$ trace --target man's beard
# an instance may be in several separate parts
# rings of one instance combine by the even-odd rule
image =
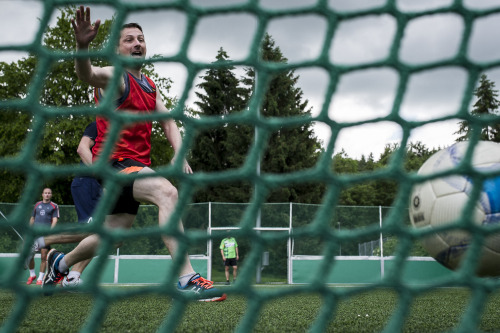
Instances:
[[[135,63],[130,66],[131,68],[132,69],[137,70],[141,70],[143,66],[143,62],[139,63]]]
[[[136,57],[132,57],[132,59],[137,60],[141,60],[130,64],[130,68],[135,70],[139,70],[143,67],[145,59],[143,58]]]

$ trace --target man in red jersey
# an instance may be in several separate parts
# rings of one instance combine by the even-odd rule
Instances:
[[[121,173],[151,174],[151,177],[139,178],[124,187],[110,215],[106,215],[105,226],[110,229],[131,227],[137,213],[140,201],[154,203],[159,209],[159,225],[166,225],[177,203],[178,195],[177,189],[165,178],[155,176],[150,168],[151,131],[152,125],[150,121],[142,121],[125,126],[122,130],[109,159],[111,164]],[[116,112],[149,113],[168,113],[159,93],[157,93],[154,82],[141,73],[141,65],[126,67],[126,71],[121,78],[116,101],[117,105]],[[44,285],[53,285],[62,279],[72,265],[82,260],[90,258],[94,255],[99,244],[99,236],[95,234],[87,237],[71,252],[64,254],[53,249],[48,256],[49,269],[44,280]],[[194,271],[187,255],[179,275],[178,290],[195,293],[200,301],[221,301],[226,299],[226,295],[215,289],[212,282],[205,279]],[[95,88],[95,99],[97,104],[107,93],[113,94],[117,92],[106,89],[115,72],[114,66],[102,67],[93,67],[89,58],[76,58],[75,63],[77,77]],[[122,26],[117,52],[121,55],[141,59],[145,58],[147,49],[144,35],[141,27],[134,22]],[[76,13],[76,18],[71,20],[75,33],[78,51],[86,51],[98,32],[100,20],[92,24],[90,18],[90,8],[81,6]],[[174,119],[160,121],[165,135],[175,151],[173,160],[177,158],[183,140]],[[93,159],[104,158],[100,154],[105,142],[110,124],[105,117],[96,117],[98,135],[93,150]],[[163,240],[173,258],[177,257],[178,244],[176,238],[164,236]],[[193,173],[191,168],[185,160],[182,167],[185,173]],[[178,228],[183,229],[180,222]]]

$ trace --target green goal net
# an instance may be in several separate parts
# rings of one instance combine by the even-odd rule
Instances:
[[[39,22],[40,28],[32,42],[21,45],[1,45],[0,52],[23,51],[36,54],[37,62],[32,81],[27,82],[28,90],[25,98],[0,100],[0,112],[15,110],[33,116],[22,150],[14,156],[0,157],[0,168],[9,172],[23,173],[26,181],[22,196],[0,227],[0,231],[14,228],[25,236],[17,264],[0,268],[0,288],[16,294],[15,304],[1,328],[1,332],[14,332],[32,300],[44,297],[42,291],[20,285],[17,276],[23,273],[23,260],[35,238],[41,234],[75,231],[74,227],[62,225],[48,232],[27,228],[26,207],[31,207],[44,182],[59,177],[97,173],[105,175],[105,191],[94,218],[95,223],[85,227],[87,231],[99,233],[104,241],[87,279],[96,283],[84,286],[83,290],[95,295],[95,302],[84,330],[91,331],[98,329],[106,309],[114,300],[145,294],[158,293],[179,300],[165,318],[164,331],[174,330],[182,310],[190,304],[174,288],[181,262],[175,261],[161,285],[130,291],[108,291],[98,285],[100,270],[115,240],[163,234],[177,237],[181,251],[188,252],[192,244],[206,243],[212,236],[198,230],[179,234],[174,223],[127,231],[109,231],[102,227],[108,206],[116,199],[118,186],[134,177],[117,174],[102,160],[90,168],[76,165],[39,164],[36,160],[38,143],[44,139],[44,125],[57,117],[71,117],[104,115],[111,119],[110,137],[117,137],[121,126],[135,121],[173,119],[182,124],[184,142],[180,155],[186,157],[198,131],[232,123],[254,127],[256,135],[241,168],[215,173],[195,173],[189,176],[182,172],[182,158],[173,165],[156,168],[157,176],[179,180],[179,201],[170,221],[180,221],[197,188],[216,184],[243,181],[252,185],[253,195],[237,225],[236,235],[246,238],[253,245],[236,283],[227,291],[229,299],[232,295],[244,295],[248,297],[247,309],[238,326],[241,332],[252,332],[256,321],[255,315],[269,301],[292,293],[260,292],[252,283],[266,245],[272,242],[286,242],[289,237],[298,240],[319,239],[322,243],[322,262],[311,275],[313,282],[297,287],[294,292],[320,294],[324,302],[311,327],[312,331],[321,332],[330,324],[339,301],[360,293],[381,288],[389,288],[397,294],[398,304],[384,328],[385,332],[396,332],[402,329],[415,296],[440,287],[452,286],[470,288],[471,297],[456,331],[469,332],[476,329],[489,292],[499,287],[496,280],[474,278],[474,260],[481,248],[475,245],[459,273],[423,286],[414,286],[404,281],[402,272],[415,240],[426,234],[408,226],[408,202],[413,185],[425,179],[404,171],[405,149],[412,131],[422,126],[454,119],[467,120],[473,129],[480,129],[484,124],[498,122],[494,117],[471,118],[469,111],[477,83],[482,73],[500,66],[500,59],[488,61],[475,61],[469,56],[474,23],[500,13],[500,6],[486,9],[474,8],[459,0],[441,1],[440,5],[412,10],[402,10],[401,1],[392,0],[360,3],[359,10],[342,9],[335,0],[295,1],[287,7],[274,8],[269,2],[259,0],[216,2],[212,6],[199,1],[155,1],[95,0],[88,3],[106,5],[114,9],[115,13],[109,39],[116,42],[121,27],[131,13],[165,10],[183,13],[186,18],[186,30],[179,50],[174,55],[154,57],[151,61],[156,65],[174,63],[183,65],[187,73],[184,91],[170,113],[139,116],[115,113],[113,98],[107,98],[98,106],[48,106],[40,103],[40,93],[52,64],[60,61],[88,56],[71,50],[52,50],[42,46],[44,29],[59,7],[81,5],[75,1],[42,1],[44,11]],[[210,68],[223,68],[229,66],[240,66],[254,69],[256,81],[254,91],[246,110],[223,117],[193,117],[185,112],[185,103],[199,73]],[[356,126],[386,122],[397,124],[402,129],[401,149],[396,149],[387,168],[370,173],[339,175],[332,168],[332,158],[340,131]],[[341,242],[358,238],[376,239],[381,232],[397,237],[398,243],[393,264],[380,281],[358,287],[352,292],[328,287],[325,278],[335,264]],[[341,75],[382,68],[391,69],[397,76],[394,99],[386,115],[355,122],[334,121],[329,113],[329,107],[338,89]],[[206,63],[189,59],[189,46],[197,26],[202,19],[235,14],[252,15],[257,23],[251,42],[250,51],[244,59],[230,62]],[[328,79],[320,111],[315,115],[284,117],[263,117],[260,112],[267,86],[274,75],[292,70],[314,68],[323,70]],[[280,174],[259,173],[259,163],[271,133],[284,129],[313,123],[321,123],[330,129],[331,135],[316,165],[311,168]],[[407,120],[400,112],[411,77],[441,68],[459,69],[467,76],[459,105],[453,113],[425,120]],[[325,22],[323,42],[318,55],[313,59],[291,63],[264,61],[258,50],[272,20],[301,17],[306,15],[317,16]],[[309,219],[307,225],[295,229],[293,233],[261,233],[254,230],[268,194],[284,184],[325,184],[326,190],[321,206],[303,219]],[[337,203],[342,190],[366,180],[390,179],[398,182],[398,191],[391,210],[386,215],[383,227],[376,223],[360,230],[339,230],[334,217],[338,215]],[[418,20],[437,15],[452,15],[461,22],[461,35],[454,54],[440,59],[421,63],[401,60],[400,50],[409,25]],[[384,15],[390,18],[394,25],[394,31],[384,39],[384,43],[389,43],[386,54],[377,59],[350,64],[337,63],[331,56],[331,51],[342,23]],[[109,61],[120,71],[132,61],[118,56],[112,41],[105,48],[90,52],[90,58]],[[459,227],[473,231],[465,219],[457,222]],[[473,135],[470,142],[477,144],[480,135]],[[112,147],[109,143],[102,154],[110,154]],[[115,75],[111,85],[118,86],[119,76]],[[471,156],[466,155],[466,162],[470,164]],[[370,137],[358,137],[365,142]],[[483,175],[473,174],[479,180]]]

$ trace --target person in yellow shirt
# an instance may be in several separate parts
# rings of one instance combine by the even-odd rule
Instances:
[[[229,234],[228,237],[224,238],[221,242],[220,247],[222,258],[224,262],[225,270],[226,284],[228,285],[230,284],[229,277],[230,273],[229,272],[229,268],[232,267],[233,269],[233,284],[236,280],[237,276],[237,263],[239,259],[239,255],[238,246],[236,239]]]

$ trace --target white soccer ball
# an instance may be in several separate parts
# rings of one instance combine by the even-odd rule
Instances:
[[[418,184],[414,187],[411,195],[409,212],[411,222],[414,227],[432,229],[457,223],[464,213],[464,209],[469,199],[473,186],[471,178],[462,174],[456,174],[441,178],[437,178]],[[430,255],[447,268],[454,270],[460,267],[472,240],[471,234],[467,231],[462,229],[446,229],[421,239],[424,247]],[[500,223],[500,178],[498,175],[484,180],[478,201],[474,205],[474,209],[472,213],[472,223],[483,226],[496,224]],[[453,145],[434,154],[423,164],[418,173],[422,175],[428,175],[454,168],[461,162],[470,142],[465,141]],[[500,233],[488,235],[485,239],[477,266],[476,275],[481,276],[500,276]],[[471,164],[475,170],[486,173],[500,171],[500,144],[487,141],[479,141],[474,150]]]

